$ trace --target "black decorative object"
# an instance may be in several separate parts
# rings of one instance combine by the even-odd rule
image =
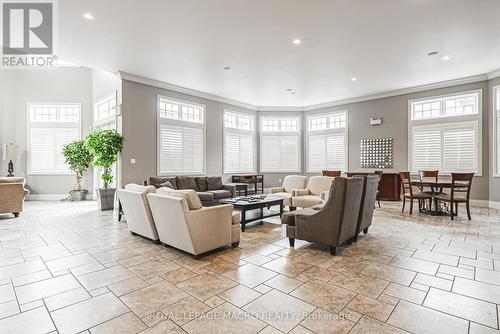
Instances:
[[[365,139],[361,140],[360,149],[360,160],[361,168],[366,168],[370,169],[377,168],[384,169],[393,168],[393,138],[377,138],[373,139]]]
[[[9,175],[8,173],[7,177],[13,177],[14,175],[13,176],[14,168],[13,162],[11,159],[8,164],[8,169]]]

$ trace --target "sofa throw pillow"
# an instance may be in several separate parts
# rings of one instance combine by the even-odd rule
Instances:
[[[208,190],[218,190],[222,188],[222,178],[220,177],[207,177],[207,186]]]
[[[177,189],[180,190],[185,189],[189,189],[193,190],[198,191],[198,187],[197,185],[194,177],[184,176],[178,176],[176,177]]]
[[[176,180],[176,178],[174,177],[166,177],[152,176],[148,178],[148,184],[151,185],[155,186],[156,188],[160,188],[163,186],[159,185],[167,181],[171,183],[173,189],[177,189]]]
[[[174,189],[174,188],[171,182],[170,181],[166,181],[164,182],[159,184],[158,186],[159,186],[158,188],[164,187],[172,189]]]
[[[208,190],[207,185],[207,177],[196,177],[195,179],[198,187],[198,191],[203,192],[207,191]]]
[[[189,209],[192,210],[196,210],[202,208],[202,204],[200,199],[197,194],[196,191],[192,190],[178,190],[172,189],[165,187],[164,187],[157,190],[157,193],[175,197],[180,197],[185,198],[188,204]]]

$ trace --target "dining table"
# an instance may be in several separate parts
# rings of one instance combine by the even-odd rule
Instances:
[[[444,189],[451,189],[453,185],[451,180],[411,180],[411,185],[418,188],[425,192],[424,188],[430,188],[430,193],[433,198],[434,206],[433,210],[432,205],[427,209],[421,209],[420,211],[429,213],[430,215],[437,216],[449,216],[450,214],[447,207],[439,207],[437,199],[436,200],[435,195],[442,194]]]

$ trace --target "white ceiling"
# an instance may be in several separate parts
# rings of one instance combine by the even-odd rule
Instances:
[[[58,34],[60,58],[87,66],[114,72],[119,70],[258,106],[303,106],[373,94],[486,73],[500,68],[500,0],[142,0],[58,0]],[[85,20],[81,15],[88,11],[96,17],[94,21]],[[292,45],[292,39],[299,37],[304,42],[299,46]],[[439,51],[440,55],[432,57],[425,55],[431,51]],[[285,91],[288,87],[296,90],[295,96]],[[440,60],[444,54],[453,58],[447,61]],[[223,66],[231,66],[231,70],[225,71]],[[355,83],[349,79],[354,76],[358,78]]]

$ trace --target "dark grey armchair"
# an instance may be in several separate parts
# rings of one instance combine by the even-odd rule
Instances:
[[[359,212],[357,225],[356,232],[354,237],[354,241],[357,241],[358,235],[362,231],[366,234],[368,231],[368,229],[371,225],[376,202],[379,182],[379,175],[373,175],[371,176],[364,176],[363,189],[363,194],[361,199],[361,203]]]
[[[287,237],[289,238],[290,246],[293,247],[295,239],[299,239],[311,242],[328,245],[333,256],[336,252],[336,247],[346,242],[351,243],[356,233],[356,231],[362,196],[364,179],[356,177],[347,179],[342,177],[336,177],[332,184],[327,201],[320,210],[316,210],[308,208],[284,214],[282,218],[282,223],[287,225]]]

